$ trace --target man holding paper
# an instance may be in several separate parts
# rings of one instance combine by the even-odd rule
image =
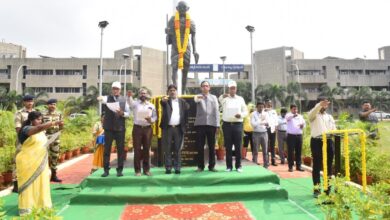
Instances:
[[[151,144],[152,134],[152,130],[151,126],[157,119],[156,111],[154,105],[148,101],[148,90],[141,88],[139,91],[139,100],[135,101],[133,100],[131,91],[128,91],[127,95],[128,97],[128,103],[134,114],[134,123],[132,135],[133,139],[134,155],[134,162],[135,176],[141,176],[141,157],[142,159],[143,174],[147,176],[151,176],[150,170],[149,157],[150,157],[149,153]]]
[[[117,149],[118,158],[117,173],[118,177],[122,176],[123,166],[125,155],[124,147],[125,137],[125,118],[128,118],[130,114],[129,107],[124,97],[120,96],[121,90],[121,86],[120,82],[112,82],[112,95],[106,96],[99,96],[98,100],[102,102],[105,115],[103,123],[103,127],[105,132],[104,155],[103,160],[104,172],[101,177],[107,177],[109,174],[110,164],[110,160],[111,148],[113,140],[115,140]]]
[[[236,94],[237,90],[237,85],[235,81],[230,81],[228,84],[229,90],[229,94],[220,95],[219,100],[222,106],[223,116],[222,114],[223,123],[222,127],[224,136],[224,142],[226,150],[226,160],[227,172],[231,172],[233,168],[232,161],[232,148],[234,144],[235,158],[235,167],[238,172],[242,172],[241,161],[241,149],[243,126],[243,118],[247,117],[248,111],[244,99]]]

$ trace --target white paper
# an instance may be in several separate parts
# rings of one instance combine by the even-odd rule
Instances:
[[[228,118],[235,118],[235,115],[238,114],[239,114],[239,108],[237,107],[231,107],[229,108],[230,107],[226,108],[226,114]]]
[[[116,112],[120,110],[120,107],[119,102],[115,102],[111,103],[106,103],[106,105],[111,111]]]
[[[137,111],[137,119],[140,120],[145,120],[146,122],[145,118],[150,117],[152,112],[149,110],[141,110]]]

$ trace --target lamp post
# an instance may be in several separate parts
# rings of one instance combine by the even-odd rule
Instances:
[[[252,26],[248,25],[244,28],[250,33],[250,40],[251,58],[251,67],[252,75],[251,82],[252,86],[251,87],[252,91],[252,95],[251,100],[254,105],[255,103],[255,71],[253,59],[253,33],[255,30],[256,29]]]
[[[122,54],[122,58],[123,57],[125,61],[124,68],[124,85],[123,94],[125,97],[126,93],[126,89],[127,77],[126,66],[127,68],[127,60],[130,56],[127,54]]]
[[[297,71],[297,79],[296,81],[298,85],[298,90],[299,106],[299,111],[301,111],[301,99],[300,101],[301,94],[300,96],[301,92],[300,77],[300,73],[299,68],[297,64],[291,64],[291,66],[295,66],[295,67]]]
[[[226,91],[225,87],[226,89],[225,76],[225,62],[227,57],[225,56],[221,56],[220,59],[222,60],[223,64],[223,91],[224,95],[226,92],[225,89]]]
[[[100,51],[100,71],[99,75],[100,79],[99,88],[99,96],[102,96],[102,92],[103,74],[103,60],[102,56],[103,40],[103,31],[105,27],[109,24],[107,21],[100,21],[98,25],[101,30],[101,34]],[[99,113],[101,116],[102,112],[102,105],[100,101],[99,106]]]
[[[19,76],[19,73],[23,66],[26,66],[23,64],[19,66],[17,70],[15,82],[15,90],[17,94],[18,90],[18,86],[19,82],[18,83],[19,79],[18,80]]]

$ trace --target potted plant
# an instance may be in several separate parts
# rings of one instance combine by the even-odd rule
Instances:
[[[3,167],[3,173],[2,171],[3,181],[5,185],[8,185],[10,183],[12,183],[13,177],[12,171],[13,167],[13,163],[15,151],[15,147],[13,146],[7,146],[4,148]]]

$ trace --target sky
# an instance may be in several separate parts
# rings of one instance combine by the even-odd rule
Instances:
[[[254,51],[284,46],[291,46],[304,52],[306,59],[319,59],[330,56],[352,59],[357,57],[371,59],[378,59],[378,48],[390,45],[390,34],[388,12],[390,1],[386,0],[186,0],[190,8],[189,12],[197,28],[196,38],[197,42],[197,50],[200,55],[199,63],[221,63],[220,56],[227,56],[226,64],[250,64],[250,36],[244,27],[251,24],[256,30],[253,36],[253,45]],[[106,20],[110,23],[104,31],[103,44],[103,57],[113,57],[114,51],[133,45],[141,45],[166,51],[165,36],[166,15],[173,16],[174,0],[32,0],[2,0],[0,6],[0,41],[22,45],[27,48],[27,57],[36,57],[43,55],[54,57],[100,57],[100,34],[99,21]]]

